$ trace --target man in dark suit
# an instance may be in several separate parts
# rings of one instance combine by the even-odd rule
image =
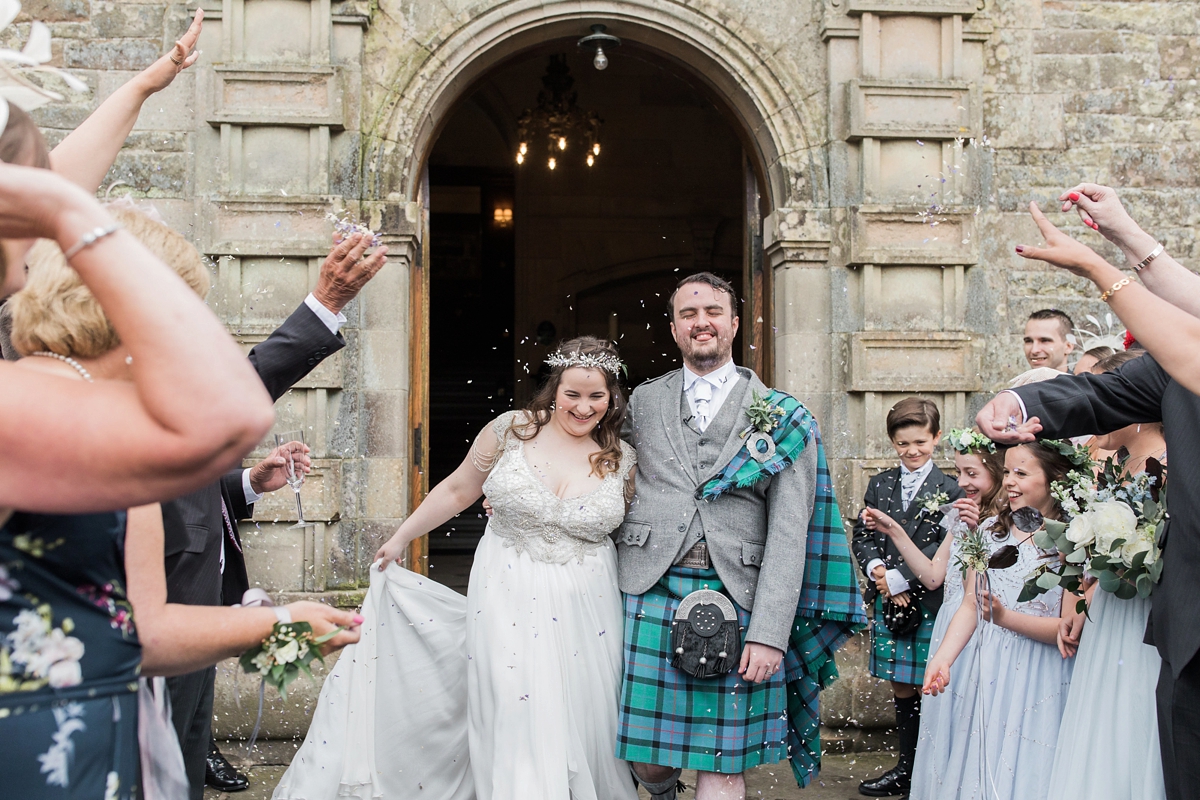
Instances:
[[[1199,607],[1193,582],[1200,566],[1200,398],[1177,383],[1149,354],[1107,373],[1067,376],[1002,392],[980,411],[976,421],[982,431],[999,442],[1013,444],[1032,440],[1035,434],[1049,438],[1107,433],[1132,424],[1162,422],[1170,458],[1170,483],[1174,488],[1168,492],[1168,526],[1163,535],[1163,569],[1159,585],[1154,589],[1146,642],[1157,647],[1162,659],[1157,698],[1161,750],[1168,799],[1173,800],[1198,796],[1200,787],[1200,697],[1200,626],[1195,621]]]
[[[284,484],[282,460],[277,451],[253,468],[231,471],[217,483],[164,505],[164,544],[168,602],[199,605],[235,604],[250,586],[236,521],[252,517],[254,503],[267,491],[279,488]],[[275,401],[321,362],[346,344],[338,329],[346,320],[341,311],[386,262],[386,247],[363,257],[371,239],[357,234],[336,245],[324,261],[314,291],[271,336],[251,350],[249,358]],[[215,667],[168,679],[174,722],[184,754],[192,800],[202,800],[205,782],[224,792],[247,789],[249,782],[226,761],[212,742],[211,729]]]

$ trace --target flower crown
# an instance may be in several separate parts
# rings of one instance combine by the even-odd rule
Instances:
[[[949,433],[949,443],[954,450],[961,454],[967,454],[983,452],[996,453],[996,446],[993,441],[981,433],[973,429],[952,429]]]
[[[1090,473],[1096,465],[1086,446],[1077,445],[1068,440],[1048,439],[1040,439],[1038,443],[1057,451],[1071,462],[1073,471]]]
[[[578,367],[600,369],[617,376],[626,370],[626,365],[617,356],[607,353],[586,354],[580,352],[564,353],[560,351],[552,354],[544,361],[551,368],[564,367]]]

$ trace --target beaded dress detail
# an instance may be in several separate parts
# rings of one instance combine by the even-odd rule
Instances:
[[[621,441],[622,457],[618,469],[607,474],[599,487],[583,495],[566,499],[556,496],[536,476],[526,460],[523,441],[512,433],[512,424],[523,412],[505,413],[494,422],[494,431],[503,448],[484,485],[484,491],[494,509],[489,525],[490,532],[501,538],[505,547],[515,548],[518,553],[527,552],[533,560],[553,564],[563,564],[573,559],[581,562],[609,540],[610,535],[622,522],[625,512],[625,482],[636,461],[635,450],[629,445]]]

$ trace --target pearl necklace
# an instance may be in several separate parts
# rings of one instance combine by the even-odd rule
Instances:
[[[93,382],[93,378],[87,369],[81,364],[71,357],[48,351],[37,351],[29,355],[53,358],[67,364],[76,370],[86,382]]]

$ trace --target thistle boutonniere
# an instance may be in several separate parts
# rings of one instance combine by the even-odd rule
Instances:
[[[324,663],[318,648],[345,628],[339,627],[320,637],[314,637],[311,625],[306,622],[286,623],[276,623],[267,638],[241,656],[239,663],[248,674],[261,674],[263,682],[276,688],[285,701],[287,688],[302,672],[312,677],[310,665],[315,659]]]
[[[771,401],[768,396],[755,391],[752,394],[752,402],[745,412],[751,424],[742,432],[741,437],[747,440],[747,445],[750,455],[760,463],[767,461],[774,455],[776,447],[771,435],[786,415],[785,408]]]
[[[927,495],[921,499],[920,505],[924,512],[931,514],[937,513],[941,507],[949,502],[949,495],[943,491],[939,491],[934,493]]]

